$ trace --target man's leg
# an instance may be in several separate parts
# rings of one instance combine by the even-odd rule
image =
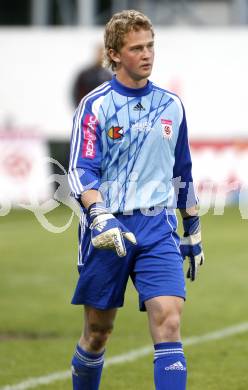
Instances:
[[[156,390],[185,390],[187,376],[186,363],[182,346],[180,339],[180,319],[184,301],[182,298],[170,296],[162,296],[160,297],[156,297],[146,301],[145,303],[148,314],[149,324],[151,334],[154,344],[155,351],[154,354],[154,380]]]
[[[105,345],[112,331],[117,309],[104,310],[100,310],[87,306],[84,307],[85,315],[84,328],[72,360],[72,372],[73,390],[98,390],[104,361],[104,355]]]

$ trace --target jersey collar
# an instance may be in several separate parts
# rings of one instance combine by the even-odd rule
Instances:
[[[110,83],[113,89],[122,95],[132,97],[142,96],[146,95],[150,93],[152,89],[152,84],[148,79],[146,86],[145,86],[141,88],[131,88],[126,86],[118,81],[115,74],[110,82]]]

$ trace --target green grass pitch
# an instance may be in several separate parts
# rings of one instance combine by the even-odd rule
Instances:
[[[70,300],[77,278],[76,262],[77,250],[77,218],[66,232],[59,234],[50,233],[44,229],[30,212],[18,210],[0,218],[1,227],[0,236],[0,389],[7,385],[13,385],[28,379],[70,369],[70,360],[80,332],[83,317],[81,307],[70,306]],[[198,280],[194,283],[187,282],[188,293],[183,316],[182,329],[183,338],[204,334],[248,321],[248,264],[247,255],[248,221],[241,218],[239,210],[234,208],[227,208],[223,216],[215,216],[211,210],[202,219],[202,228],[206,262],[200,271]],[[248,331],[218,340],[185,347],[188,365],[188,390],[248,390],[247,358],[248,354]],[[130,283],[126,296],[125,307],[119,310],[114,332],[107,347],[107,357],[121,354],[151,344],[145,314],[138,311],[138,302],[135,290]],[[100,390],[153,390],[153,353],[131,362],[107,367],[104,372]],[[69,218],[70,210],[61,206],[50,214],[50,221],[62,226]],[[71,390],[70,379],[37,386],[36,389]]]

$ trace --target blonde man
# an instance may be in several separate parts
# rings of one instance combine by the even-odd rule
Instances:
[[[192,184],[191,160],[188,142],[185,111],[179,98],[149,81],[154,59],[154,31],[150,21],[143,13],[133,10],[127,10],[114,15],[105,27],[105,42],[106,64],[111,67],[115,74],[112,80],[103,84],[90,93],[81,102],[75,115],[71,145],[71,153],[69,181],[73,193],[82,206],[82,216],[79,228],[79,280],[71,303],[84,305],[85,319],[84,328],[72,360],[74,390],[98,390],[104,359],[105,346],[114,324],[117,308],[123,305],[126,285],[130,275],[139,295],[140,309],[147,312],[151,336],[154,344],[154,381],[156,390],[184,390],[186,386],[186,364],[180,334],[180,320],[185,298],[185,284],[183,270],[183,259],[189,256],[189,270],[187,275],[193,282],[199,265],[203,263],[199,217],[197,215],[197,203]],[[179,208],[182,216],[185,234],[181,244],[176,232],[177,224],[174,208]]]

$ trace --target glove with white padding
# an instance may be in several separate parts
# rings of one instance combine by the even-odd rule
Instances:
[[[204,254],[202,249],[200,220],[198,216],[191,216],[183,218],[184,235],[180,242],[180,251],[184,260],[187,256],[189,259],[189,268],[187,272],[187,276],[191,281],[195,280],[198,270],[199,266],[201,266],[204,262]]]
[[[129,232],[125,226],[112,214],[107,210],[103,203],[94,203],[88,208],[87,213],[90,221],[91,237],[91,241],[94,247],[100,249],[110,249],[115,250],[119,257],[124,257],[126,254],[126,248],[124,240],[125,238],[133,244],[137,243],[136,239],[133,233]]]

